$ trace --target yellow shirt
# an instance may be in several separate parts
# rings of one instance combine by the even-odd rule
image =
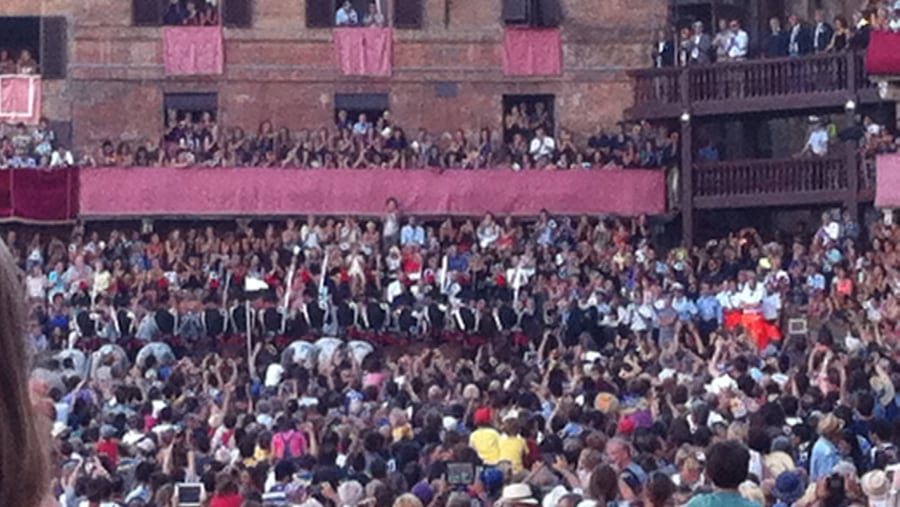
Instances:
[[[402,440],[408,438],[412,439],[414,435],[412,426],[408,423],[401,426],[397,426],[392,429],[392,436],[394,443],[400,442]]]
[[[470,435],[469,444],[478,454],[482,461],[489,465],[495,465],[500,459],[500,436],[498,432],[492,428],[486,427],[477,429]]]
[[[527,443],[523,437],[516,435],[508,435],[504,434],[499,437],[499,461],[511,461],[513,472],[520,472],[524,470],[524,457],[527,452]]]

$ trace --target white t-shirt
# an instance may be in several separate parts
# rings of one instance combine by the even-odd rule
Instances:
[[[47,283],[47,279],[45,275],[41,275],[36,277],[28,275],[25,282],[27,294],[29,298],[43,299],[46,293],[45,288]]]
[[[828,154],[828,150],[829,136],[827,130],[823,128],[817,128],[810,133],[807,143],[807,146],[813,154],[820,156],[824,156]]]
[[[264,386],[272,388],[278,387],[281,382],[283,378],[284,372],[284,368],[280,364],[276,363],[271,363],[267,368],[265,374]]]
[[[540,157],[551,156],[556,148],[555,141],[552,137],[545,136],[543,137],[537,137],[532,140],[530,144],[530,153],[536,157]]]

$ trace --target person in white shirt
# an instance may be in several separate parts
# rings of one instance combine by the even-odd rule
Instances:
[[[746,31],[741,29],[739,21],[735,19],[731,21],[730,28],[732,35],[728,42],[727,53],[728,59],[734,61],[738,61],[746,59],[749,43],[749,37]]]
[[[341,27],[344,26],[355,26],[359,25],[358,14],[352,6],[350,0],[345,0],[342,6],[337,10],[335,18],[335,26]]]
[[[60,146],[56,146],[50,154],[50,158],[49,167],[53,168],[62,167],[70,167],[75,165],[74,157],[71,151],[67,150]]]
[[[814,126],[809,134],[807,141],[799,156],[803,156],[810,153],[816,156],[822,157],[828,155],[829,137],[828,131],[819,118],[815,116],[811,116],[808,121]]]
[[[556,143],[554,139],[547,135],[543,127],[537,127],[535,138],[531,142],[529,152],[534,160],[537,161],[543,158],[545,162],[552,158],[556,148]]]

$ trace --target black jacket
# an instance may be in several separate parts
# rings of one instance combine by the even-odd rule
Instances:
[[[788,50],[789,36],[787,32],[783,31],[780,31],[776,33],[770,33],[767,38],[766,45],[766,56],[774,58],[788,56]]]
[[[824,23],[821,30],[817,35],[816,31],[817,25],[814,25],[811,30],[813,35],[814,51],[817,52],[822,52],[826,50],[831,41],[834,31],[832,27],[828,23]]]

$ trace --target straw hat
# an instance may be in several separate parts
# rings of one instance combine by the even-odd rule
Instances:
[[[794,461],[787,453],[780,451],[775,451],[765,456],[764,463],[765,468],[771,476],[776,477],[780,476],[782,473],[792,471],[796,468]]]
[[[498,501],[498,504],[505,505],[515,505],[519,504],[538,505],[539,502],[533,497],[531,489],[527,484],[521,483],[515,483],[504,486],[501,497]]]
[[[844,424],[842,420],[833,414],[829,413],[822,417],[819,421],[817,427],[817,432],[821,435],[833,435],[839,432],[843,429]]]
[[[861,483],[861,487],[868,499],[870,507],[886,507],[889,501],[890,485],[886,473],[882,470],[873,470],[862,476]]]

